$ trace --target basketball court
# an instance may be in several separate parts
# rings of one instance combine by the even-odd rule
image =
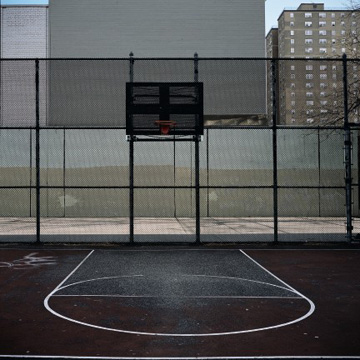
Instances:
[[[303,247],[295,249],[255,247],[244,249],[219,246],[213,248],[203,247],[129,247],[84,249],[43,247],[17,248],[4,248],[0,249],[1,302],[0,319],[2,331],[0,342],[1,358],[119,359],[163,358],[167,359],[224,358],[360,358],[360,347],[357,328],[360,321],[358,306],[360,276],[356,269],[360,260],[360,249],[348,247],[343,249],[325,248],[307,249]]]

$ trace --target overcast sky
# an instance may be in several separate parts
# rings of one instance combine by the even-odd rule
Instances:
[[[272,26],[277,26],[277,19],[280,15],[284,8],[297,8],[301,2],[305,3],[309,2],[310,3],[315,1],[299,0],[266,0],[265,6],[266,20],[266,33],[270,30]],[[331,9],[335,9],[346,8],[350,0],[318,0],[316,2],[325,4],[325,8]],[[48,0],[0,0],[2,5],[17,4],[48,4]]]

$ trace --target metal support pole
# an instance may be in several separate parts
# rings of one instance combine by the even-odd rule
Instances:
[[[277,87],[277,60],[271,60],[272,78],[272,130],[272,134],[273,156],[273,211],[274,233],[274,243],[278,243],[278,179],[277,156],[277,123],[278,119],[277,108],[277,98],[278,94]]]
[[[200,161],[199,150],[200,137],[196,135],[195,139],[195,196],[196,218],[196,245],[200,245],[201,241],[200,240]],[[196,52],[194,55],[194,82],[198,82],[198,77],[199,73],[198,66],[198,55]]]
[[[40,104],[39,97],[39,59],[35,59],[35,88],[36,96],[35,94],[36,118],[36,146],[35,150],[36,162],[36,244],[40,244],[41,240],[40,239],[40,218],[41,214],[40,209],[40,119],[39,102]]]
[[[200,168],[199,153],[199,149],[200,137],[196,135],[195,140],[195,192],[196,200],[195,198],[196,214],[196,244],[200,246],[200,192]]]
[[[133,52],[130,52],[129,56],[130,58],[129,75],[129,81],[132,82],[134,81],[134,60],[133,56],[134,56]]]
[[[198,58],[198,54],[196,52],[194,55],[194,82],[198,82],[198,72],[199,74],[198,67],[198,62],[199,62]]]
[[[130,184],[129,195],[129,217],[130,215],[129,222],[130,220],[129,227],[129,232],[130,244],[134,244],[134,140],[132,135],[129,142],[129,176],[130,176],[129,180]]]
[[[134,142],[135,138],[131,135],[129,141],[129,184],[130,188],[129,189],[129,236],[130,244],[134,244]],[[129,81],[132,82],[134,81],[134,61],[133,56],[135,55],[131,51],[129,55],[130,56],[129,73]]]
[[[347,238],[349,242],[352,240],[352,232],[353,228],[352,221],[352,174],[351,170],[352,162],[352,158],[351,154],[352,148],[351,131],[349,123],[348,110],[348,88],[347,65],[347,58],[345,53],[343,56],[343,81],[344,103],[344,151],[345,173],[346,204],[346,224]]]

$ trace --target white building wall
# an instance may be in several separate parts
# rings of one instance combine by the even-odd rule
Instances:
[[[0,102],[1,106],[0,115],[0,126],[30,126],[34,125],[36,120],[35,107],[35,63],[34,58],[46,58],[48,51],[48,38],[47,34],[48,24],[48,6],[1,6],[1,63]],[[40,71],[40,112],[42,125],[46,122],[45,116],[46,112],[47,84],[46,64],[42,61]]]
[[[48,7],[44,6],[1,6],[1,58],[47,58],[47,33]]]

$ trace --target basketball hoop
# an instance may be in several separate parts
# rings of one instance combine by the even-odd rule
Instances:
[[[161,135],[168,135],[171,129],[172,128],[176,126],[176,122],[175,121],[167,120],[158,120],[154,123],[158,125],[160,129]]]

